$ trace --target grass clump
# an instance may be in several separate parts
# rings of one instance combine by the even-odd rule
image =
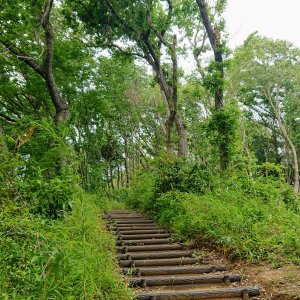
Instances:
[[[253,262],[261,260],[267,260],[277,265],[286,262],[300,263],[300,228],[299,199],[293,195],[291,186],[286,183],[278,168],[272,164],[254,166],[250,174],[246,169],[232,171],[223,174],[217,173],[213,174],[202,168],[192,166],[192,163],[173,159],[162,165],[152,167],[151,172],[139,174],[128,191],[128,204],[132,207],[140,209],[155,217],[162,224],[171,228],[177,238],[184,241],[207,242],[214,245],[232,258],[243,258]]]
[[[3,209],[0,213],[0,229],[1,233],[0,240],[0,264],[1,268],[0,279],[0,299],[108,299],[131,299],[132,295],[118,274],[114,250],[114,239],[105,229],[101,217],[102,213],[98,203],[95,203],[96,197],[81,193],[74,203],[72,213],[63,219],[51,220],[34,215],[20,207],[11,205]],[[106,208],[117,207],[114,203],[101,200],[101,204]]]
[[[287,208],[283,203],[280,205],[270,202],[266,203],[258,199],[249,198],[226,200],[221,195],[217,196],[212,192],[202,196],[190,193],[184,193],[176,191],[171,191],[158,198],[155,205],[156,217],[160,223],[171,227],[175,235],[182,240],[189,240],[210,242],[216,245],[232,258],[246,258],[252,262],[260,260],[279,261],[283,259],[297,263],[300,256],[300,216]],[[223,195],[228,197],[228,191]]]

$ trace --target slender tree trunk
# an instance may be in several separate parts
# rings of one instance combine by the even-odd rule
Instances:
[[[132,149],[133,148],[131,151],[132,155],[131,156],[131,163],[132,167],[131,170],[132,174],[134,174],[136,169],[136,157],[137,159],[136,154],[136,153],[133,145]],[[131,144],[133,144],[132,142]]]
[[[115,189],[114,184],[113,169],[111,161],[109,164],[109,172],[111,187],[113,191]]]
[[[165,31],[159,32],[153,25],[150,12],[150,1],[147,1],[147,19],[148,23],[153,31],[159,39],[160,44],[166,46],[169,51],[172,62],[172,74],[168,74],[173,77],[171,82],[168,82],[167,78],[161,65],[160,59],[160,55],[157,55],[153,45],[149,39],[149,35],[144,34],[142,38],[144,45],[147,49],[146,53],[146,58],[148,62],[153,68],[156,74],[156,77],[160,86],[161,90],[164,94],[167,101],[169,114],[165,125],[166,129],[166,141],[167,153],[172,153],[172,129],[176,121],[176,116],[178,112],[178,106],[177,102],[178,98],[177,92],[178,78],[178,72],[177,53],[176,49],[177,45],[177,39],[175,34],[173,37],[173,42],[171,43],[167,41],[164,37]],[[184,131],[182,126],[176,126],[177,132],[179,136],[178,152],[178,156],[185,156],[187,153],[187,137]],[[173,7],[171,1],[168,1],[170,17],[171,18]]]
[[[224,107],[223,98],[224,91],[223,90],[224,71],[223,62],[223,52],[221,44],[219,27],[216,25],[214,30],[208,13],[207,6],[205,0],[196,0],[198,5],[202,20],[204,26],[212,48],[214,53],[214,57],[216,64],[216,69],[220,75],[220,83],[216,86],[215,91],[215,111],[223,110]],[[220,144],[219,148],[220,158],[220,169],[223,171],[227,169],[229,160],[228,153],[226,149],[226,144]],[[218,130],[221,134],[223,132],[222,128],[218,128]]]
[[[118,163],[117,165],[117,184],[118,190],[120,187],[120,168]]]
[[[106,183],[108,191],[110,187],[110,182],[109,169],[109,165],[110,164],[106,163]]]
[[[294,193],[296,196],[299,192],[299,167],[297,154],[296,149],[286,130],[285,126],[282,121],[279,121],[279,126],[283,135],[285,139],[289,145],[292,153],[293,162],[294,176]]]
[[[272,130],[272,137],[274,148],[276,163],[280,164],[281,162],[281,158],[279,153],[278,152],[279,145],[278,142],[277,135],[275,130]]]
[[[292,154],[293,163],[294,175],[294,193],[296,196],[299,192],[299,167],[297,153],[296,148],[289,135],[286,128],[284,120],[282,119],[280,107],[277,97],[273,99],[270,91],[269,90],[267,94],[269,101],[269,102],[277,118],[277,121],[281,132],[286,142],[289,146],[291,150]]]
[[[88,188],[89,187],[89,183],[88,166],[88,160],[87,153],[85,150],[83,154],[84,155],[84,159],[82,167],[83,168],[84,184],[85,188]]]
[[[287,169],[285,176],[286,174],[286,181],[290,184],[294,183],[293,182],[293,167],[290,166],[293,166],[293,163],[291,159],[290,152],[290,147],[286,140],[285,139],[284,147],[285,159],[286,171]]]
[[[125,156],[124,161],[125,170],[126,178],[126,187],[130,186],[129,185],[130,177],[129,179],[129,174],[128,157],[128,143],[126,134],[123,136],[124,140],[124,152]]]
[[[122,169],[122,165],[121,164],[120,173],[121,187],[125,186],[124,185],[123,173]]]

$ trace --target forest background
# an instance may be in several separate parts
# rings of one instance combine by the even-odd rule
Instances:
[[[300,49],[287,41],[275,40],[253,33],[236,50],[228,49],[225,22],[223,17],[226,1],[147,0],[143,1],[94,0],[34,1],[11,1],[0,0],[0,36],[0,79],[0,250],[0,294],[3,299],[93,299],[129,299],[133,296],[118,276],[114,262],[113,239],[104,229],[101,217],[103,209],[126,206],[146,211],[162,224],[171,228],[174,236],[184,241],[209,242],[233,259],[244,259],[251,262],[266,261],[278,267],[286,263],[299,264],[300,250],[299,160],[300,150]]]

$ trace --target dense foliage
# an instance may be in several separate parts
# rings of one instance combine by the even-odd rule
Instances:
[[[72,213],[62,220],[50,221],[46,219],[32,215],[28,210],[19,205],[10,206],[2,210],[0,215],[1,221],[0,226],[1,232],[0,245],[1,249],[0,262],[1,267],[0,284],[0,299],[117,299],[131,299],[131,295],[117,273],[114,258],[114,240],[111,235],[106,232],[103,222],[100,217],[102,213],[99,207],[103,209],[120,207],[120,203],[116,206],[96,198],[80,192],[74,202]]]
[[[139,173],[128,192],[127,202],[130,206],[144,211],[152,216],[163,225],[171,228],[174,236],[183,241],[192,241],[198,243],[214,245],[232,258],[245,258],[252,262],[260,260],[267,260],[278,266],[287,261],[299,264],[300,244],[299,236],[300,220],[300,207],[299,202],[292,192],[292,188],[285,181],[281,170],[275,164],[267,163],[260,165],[254,164],[248,169],[231,170],[221,175],[211,173],[196,164],[175,158],[164,160],[159,159],[152,168],[151,172],[152,176],[147,173]]]
[[[300,49],[285,41],[272,40],[253,32],[237,50],[227,48],[225,21],[222,16],[227,1],[182,0],[124,1],[68,0],[0,1],[0,297],[6,299],[130,299],[130,294],[116,272],[112,237],[105,231],[100,216],[105,208],[114,205],[124,207],[121,202],[149,213],[165,226],[171,227],[174,235],[183,240],[211,243],[232,257],[246,258],[252,261],[266,259],[277,265],[287,261],[299,264],[300,244],[299,195],[300,115]],[[110,197],[120,201],[115,204]]]

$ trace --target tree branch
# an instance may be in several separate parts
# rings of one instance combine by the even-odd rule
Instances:
[[[4,45],[7,50],[18,59],[24,62],[25,63],[35,71],[41,75],[43,78],[44,76],[43,67],[39,64],[38,64],[36,60],[32,58],[24,52],[18,49],[11,44],[6,41],[1,40],[0,42]]]
[[[174,50],[173,49],[173,44],[168,42],[164,37],[165,31],[166,33],[166,28],[161,32],[159,32],[152,22],[151,13],[150,0],[147,0],[147,20],[149,25],[154,32],[157,37],[159,38],[160,42],[170,49]],[[168,19],[171,19],[172,11],[172,5],[170,6],[169,4],[169,10]],[[167,1],[170,3],[172,2]],[[168,22],[169,24],[169,21]]]
[[[128,29],[126,30],[128,30],[135,33],[136,34],[138,33],[137,30],[127,24],[127,22],[123,20],[120,16],[116,11],[113,6],[109,1],[110,0],[103,0],[106,4],[110,10],[111,12],[121,24],[124,27]]]
[[[216,40],[214,31],[210,21],[209,18],[207,11],[205,0],[196,0],[197,3],[199,7],[202,20],[209,38],[211,45],[215,51],[216,45]]]

